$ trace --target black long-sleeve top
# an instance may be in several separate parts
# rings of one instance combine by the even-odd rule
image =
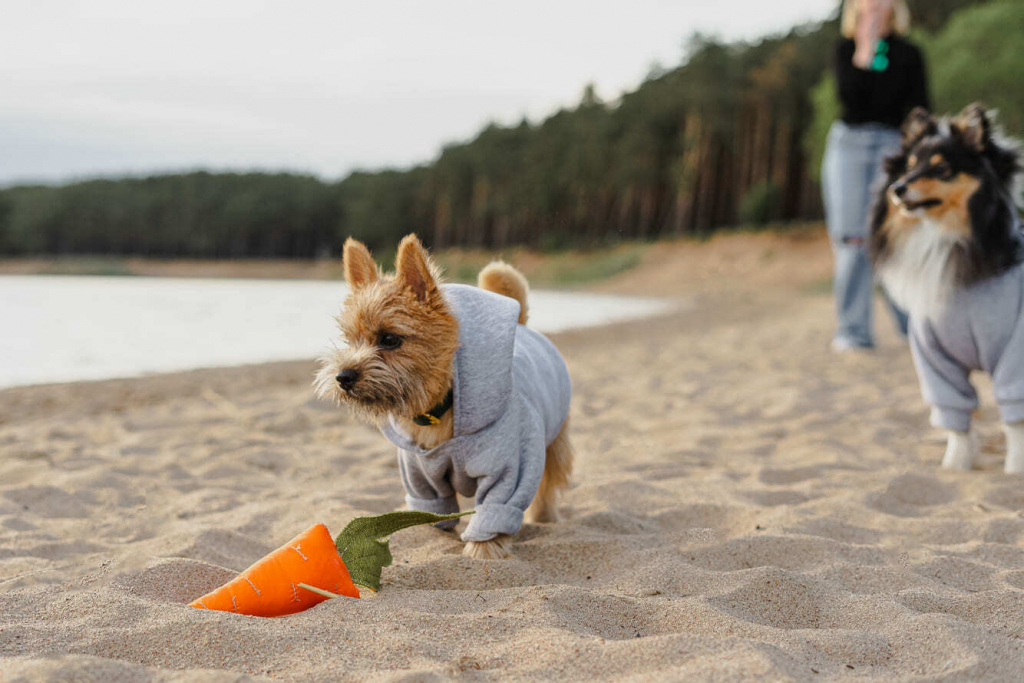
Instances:
[[[851,39],[840,40],[836,46],[834,67],[842,111],[841,119],[849,124],[877,123],[896,128],[900,126],[909,112],[916,106],[930,107],[924,61],[918,48],[899,36],[891,35],[885,38],[889,45],[888,55],[889,65],[883,72],[860,69],[853,64],[852,59],[855,49],[855,41]]]

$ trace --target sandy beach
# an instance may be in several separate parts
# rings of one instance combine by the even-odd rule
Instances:
[[[832,355],[829,247],[819,232],[785,235],[751,234],[661,245],[646,252],[641,266],[591,287],[595,291],[677,297],[693,304],[667,317],[555,335],[573,377],[572,434],[578,450],[577,471],[558,524],[523,527],[508,561],[470,561],[454,536],[428,527],[402,531],[391,541],[396,565],[384,570],[382,591],[366,600],[333,599],[297,616],[269,620],[196,610],[186,605],[317,520],[336,533],[354,516],[396,510],[404,501],[394,451],[380,435],[312,396],[313,361],[188,372],[125,380],[18,388],[0,392],[0,681],[481,680],[649,681],[682,680],[1019,680],[1024,669],[1024,477],[1002,474],[1003,439],[987,379],[981,379],[983,456],[971,474],[940,471],[944,437],[929,427],[908,351],[878,307],[879,348],[874,354]]]

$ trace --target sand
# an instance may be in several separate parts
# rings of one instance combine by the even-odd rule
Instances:
[[[1024,662],[1024,477],[1001,474],[1004,446],[988,383],[981,381],[984,406],[978,419],[985,450],[974,473],[941,472],[942,436],[929,428],[907,348],[880,318],[880,349],[872,355],[832,356],[827,244],[819,237],[747,235],[652,249],[643,268],[600,285],[602,290],[687,297],[696,306],[664,318],[555,336],[568,361],[575,385],[572,434],[579,451],[575,485],[564,500],[562,523],[525,527],[516,539],[513,560],[485,562],[463,558],[455,537],[430,528],[398,533],[380,594],[367,600],[333,600],[292,618],[264,619],[194,610],[184,605],[317,520],[338,531],[351,517],[397,509],[403,500],[392,448],[378,435],[310,394],[311,362],[199,371],[131,380],[15,389],[0,393],[0,681],[366,680],[371,681],[507,680],[1021,680]]]

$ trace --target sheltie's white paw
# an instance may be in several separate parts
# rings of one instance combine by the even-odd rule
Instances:
[[[973,431],[965,432],[948,431],[947,446],[942,463],[944,468],[968,471],[972,469],[973,460],[981,448],[977,436]]]
[[[1007,454],[1005,462],[1005,473],[1024,473],[1024,422],[1004,425],[1006,435],[1007,447]]]

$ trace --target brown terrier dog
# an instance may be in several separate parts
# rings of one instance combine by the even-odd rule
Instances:
[[[399,448],[399,464],[409,508],[441,513],[458,511],[457,494],[476,498],[476,512],[463,535],[466,556],[495,559],[510,555],[510,538],[524,522],[556,522],[557,492],[567,487],[573,456],[568,436],[569,378],[564,361],[546,337],[526,328],[528,284],[515,268],[496,260],[479,272],[478,287],[441,283],[439,272],[414,234],[400,243],[393,274],[382,274],[364,245],[350,238],[344,246],[345,275],[350,291],[338,320],[346,345],[324,357],[314,384],[319,395],[351,406],[359,418],[375,426]]]

